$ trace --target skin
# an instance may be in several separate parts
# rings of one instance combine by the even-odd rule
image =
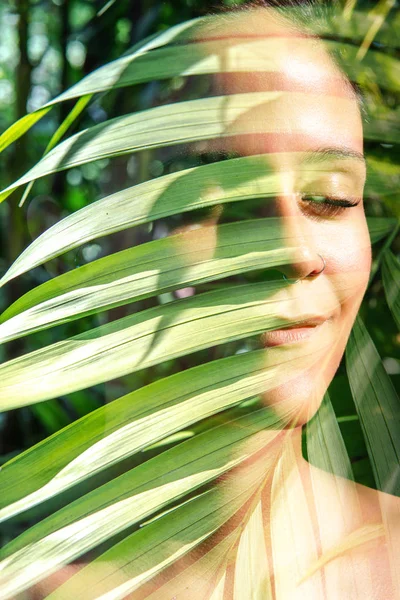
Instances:
[[[257,74],[245,73],[216,76],[217,87],[226,95],[245,91],[280,91],[284,94],[274,102],[257,108],[254,114],[248,113],[241,119],[258,123],[259,129],[251,136],[235,135],[235,129],[246,128],[246,123],[234,122],[232,138],[218,143],[222,149],[243,156],[262,154],[282,177],[280,195],[267,201],[263,216],[279,217],[286,239],[296,248],[297,255],[291,264],[280,268],[282,274],[296,283],[279,293],[283,300],[289,295],[293,300],[293,320],[305,311],[322,318],[322,324],[305,330],[266,332],[262,337],[262,344],[272,352],[279,350],[315,355],[309,368],[263,397],[266,404],[288,419],[290,429],[283,436],[283,453],[289,481],[284,516],[291,505],[300,522],[309,519],[320,556],[331,543],[345,539],[349,532],[374,523],[389,522],[395,539],[397,534],[399,503],[397,499],[320,471],[303,460],[301,445],[301,426],[314,415],[339,365],[353,324],[367,286],[371,263],[371,250],[362,197],[366,174],[363,158],[363,129],[358,102],[348,82],[332,61],[319,40],[306,39],[280,19],[275,19],[272,12],[261,9],[246,12],[234,17],[241,36],[274,35],[282,42],[273,72]],[[348,553],[340,566],[340,577],[332,580],[339,597],[396,598],[389,565],[390,561],[385,537],[378,538]],[[294,580],[285,591],[279,583],[279,566],[274,549],[274,523],[280,537],[286,529],[279,528],[279,510],[271,512],[272,484],[267,474],[262,496],[264,537],[270,566],[270,576],[275,583],[276,597],[301,597],[301,586]],[[346,524],[342,518],[343,510],[335,493],[336,488],[342,488],[352,518]],[[314,158],[323,161],[325,173],[312,177],[310,187],[303,182],[315,166]],[[321,592],[312,577],[307,584],[306,597],[321,597]],[[295,481],[300,480],[305,496],[305,507],[302,513]],[[275,129],[262,130],[275,111],[280,116]],[[232,34],[232,22],[217,31],[221,37]],[[335,563],[325,569],[325,586],[333,585],[328,576]],[[307,552],[308,543],[303,534],[301,546]],[[293,552],[293,540],[288,540],[287,553]],[[289,453],[284,447],[289,438],[291,449]],[[331,205],[336,198],[342,206]],[[315,193],[323,203],[315,203]],[[366,572],[372,573],[366,585]],[[285,567],[285,577],[290,579],[290,574]],[[327,510],[327,498],[332,500]]]
[[[368,282],[371,263],[371,251],[362,198],[366,172],[363,157],[363,130],[358,103],[349,83],[332,61],[319,40],[308,39],[270,11],[259,9],[225,17],[200,33],[199,40],[213,42],[217,53],[219,41],[224,40],[228,49],[233,31],[246,40],[255,35],[265,36],[266,44],[272,39],[279,42],[279,52],[268,56],[268,72],[216,74],[213,82],[220,94],[273,91],[282,93],[275,101],[264,103],[229,123],[225,138],[210,144],[209,149],[232,152],[239,156],[262,155],[280,177],[280,191],[275,198],[266,200],[259,216],[278,217],[284,237],[295,250],[293,261],[279,269],[289,281],[273,298],[287,304],[291,331],[266,332],[260,337],[269,354],[289,352],[293,358],[310,356],[309,366],[283,384],[264,394],[263,401],[284,419],[287,428],[271,441],[268,432],[257,434],[265,436],[265,452],[257,456],[255,463],[272,465],[282,479],[276,487],[274,470],[267,469],[257,497],[261,500],[261,526],[268,566],[262,575],[271,579],[274,598],[365,598],[387,600],[397,597],[392,582],[387,541],[380,536],[349,551],[325,568],[322,585],[316,574],[302,584],[292,568],[280,562],[277,543],[283,543],[284,556],[294,563],[297,559],[294,541],[298,534],[302,556],[308,569],[315,561],[310,550],[315,544],[318,557],[328,548],[341,543],[350,533],[368,525],[385,523],[393,532],[393,538],[399,539],[398,522],[399,503],[397,499],[323,472],[307,463],[302,456],[301,428],[319,408],[322,398],[338,367]],[[198,582],[202,577],[200,565],[183,584],[182,594],[174,584],[164,592],[162,588],[188,566],[186,557],[131,597],[138,598],[198,598],[195,587],[187,594],[194,577]],[[202,557],[240,522],[244,528],[256,505],[241,511],[240,516],[191,554],[191,561]],[[35,587],[30,598],[41,598],[80,568],[72,564]],[[219,209],[202,225],[205,229],[199,237],[199,254],[202,244],[209,249],[223,210]],[[241,469],[232,471],[224,480],[231,494],[243,476]],[[293,538],[285,539],[288,516],[295,514]],[[252,135],[242,136],[242,130],[253,131]],[[338,595],[324,596],[329,589]],[[320,321],[310,324],[311,317]],[[278,574],[285,572],[284,581]]]
[[[267,198],[259,216],[278,217],[285,242],[294,248],[295,255],[291,264],[280,267],[281,274],[293,282],[273,297],[278,301],[290,300],[290,307],[285,314],[289,319],[290,331],[266,332],[260,342],[273,353],[278,345],[281,355],[287,345],[292,357],[296,355],[294,344],[298,347],[298,356],[310,354],[310,366],[299,375],[264,396],[265,403],[275,408],[292,427],[306,423],[319,407],[322,397],[338,367],[368,282],[371,260],[370,242],[362,199],[366,173],[363,151],[363,134],[361,116],[356,96],[348,81],[335,65],[319,40],[308,38],[269,9],[254,9],[226,16],[204,30],[198,38],[211,44],[211,50],[220,55],[226,69],[234,71],[235,66],[229,66],[230,53],[239,39],[244,50],[264,36],[264,42],[254,50],[258,57],[265,57],[265,70],[257,72],[225,72],[214,75],[214,86],[217,94],[229,95],[245,92],[278,92],[278,97],[248,110],[227,125],[224,137],[208,145],[213,149],[241,156],[263,155],[267,164],[279,177],[279,192],[275,198]],[[214,223],[224,215],[222,207]]]
[[[316,544],[318,556],[343,541],[352,532],[384,523],[392,529],[392,540],[398,537],[399,501],[393,497],[323,472],[309,464],[302,456],[301,428],[316,412],[341,360],[349,335],[367,286],[371,264],[371,250],[363,203],[363,191],[366,175],[363,153],[363,129],[358,101],[349,83],[333,62],[320,41],[307,39],[269,11],[260,8],[235,15],[202,34],[201,40],[214,40],[217,53],[222,39],[228,49],[233,33],[244,39],[262,35],[279,39],[279,51],[265,73],[226,73],[214,75],[216,93],[227,95],[245,92],[281,92],[279,98],[249,111],[227,126],[225,138],[208,144],[211,150],[233,153],[238,156],[264,155],[266,162],[280,176],[280,191],[274,199],[267,199],[259,216],[278,217],[286,242],[297,250],[291,264],[280,267],[280,271],[292,284],[278,292],[274,299],[290,302],[289,316],[292,329],[263,333],[260,341],[270,354],[290,352],[291,357],[310,356],[309,366],[283,384],[264,394],[263,401],[282,417],[286,427],[279,439],[271,443],[266,433],[265,448],[271,455],[278,447],[286,485],[281,484],[284,504],[283,521],[279,521],[279,497],[273,500],[273,478],[267,468],[261,492],[263,532],[270,577],[276,598],[322,598],[317,574],[301,585],[286,564],[280,565],[276,552],[277,538],[284,539],[288,511],[292,510],[298,523],[309,522],[309,534],[301,533],[300,551],[307,555],[308,548]],[[323,587],[343,598],[397,598],[392,580],[387,540],[378,534],[372,541],[359,545],[325,568]],[[221,209],[204,224],[209,238],[216,235],[215,228],[225,209]],[[294,561],[293,539],[288,539],[283,555]],[[321,322],[310,326],[310,317],[300,324],[299,319],[305,313]],[[240,470],[231,475],[232,491],[240,477]],[[168,575],[160,578],[153,590],[168,579]],[[278,580],[280,568],[285,572],[284,582]],[[304,505],[299,500],[299,488],[304,492]],[[306,561],[310,567],[315,560],[310,556]]]

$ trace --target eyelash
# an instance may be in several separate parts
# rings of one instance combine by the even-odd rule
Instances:
[[[359,203],[359,201],[353,201],[346,199],[342,199],[319,195],[305,194],[301,194],[301,201],[306,204],[312,209],[312,211],[318,215],[324,216],[324,215],[333,217],[343,213],[347,209],[356,207]],[[313,200],[313,198],[318,198],[318,200]]]

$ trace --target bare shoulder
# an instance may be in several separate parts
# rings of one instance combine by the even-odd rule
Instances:
[[[348,555],[358,560],[368,559],[371,568],[373,587],[370,598],[381,600],[390,600],[400,598],[400,579],[396,582],[397,576],[400,572],[400,498],[391,494],[385,493],[328,473],[310,465],[310,472],[314,481],[318,480],[320,489],[326,494],[337,494],[338,487],[342,493],[341,497],[346,499],[345,503],[337,506],[337,510],[344,510],[350,513],[354,519],[349,526],[353,533],[349,535],[354,541],[353,551]],[[350,533],[343,531],[343,543]]]
[[[355,483],[356,488],[362,511],[368,521],[381,521],[386,527],[390,526],[391,529],[400,533],[400,498],[394,495],[373,489],[357,483]]]
[[[378,598],[399,599],[400,593],[400,498],[394,495],[372,489],[356,483],[362,511],[367,522],[380,523],[382,535],[376,539],[370,551],[371,559],[374,570],[374,579],[378,588],[382,590]]]
[[[379,491],[361,484],[324,471],[319,468],[307,463],[312,478],[318,480],[321,484],[323,489],[329,492],[336,490],[339,482],[341,489],[354,492],[359,502],[363,515],[365,521],[371,522],[381,521],[382,518],[389,519],[392,525],[400,526],[400,498],[394,495]]]

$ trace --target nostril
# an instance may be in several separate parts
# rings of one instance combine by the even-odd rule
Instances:
[[[322,266],[320,270],[311,272],[309,276],[312,277],[316,276],[320,274],[325,270],[326,266],[326,262],[324,258],[321,254],[318,254],[318,255],[322,261]]]
[[[326,267],[326,262],[324,258],[321,254],[313,252],[309,248],[305,247],[297,251],[296,260],[291,263],[291,264],[280,267],[279,269],[282,274],[284,279],[290,283],[294,283],[302,279],[311,278],[316,277],[324,271]]]

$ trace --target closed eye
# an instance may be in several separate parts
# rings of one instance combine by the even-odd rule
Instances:
[[[319,195],[305,194],[301,194],[301,202],[306,204],[308,209],[310,209],[315,214],[323,216],[335,216],[341,214],[347,209],[357,207],[361,200],[353,200]]]

